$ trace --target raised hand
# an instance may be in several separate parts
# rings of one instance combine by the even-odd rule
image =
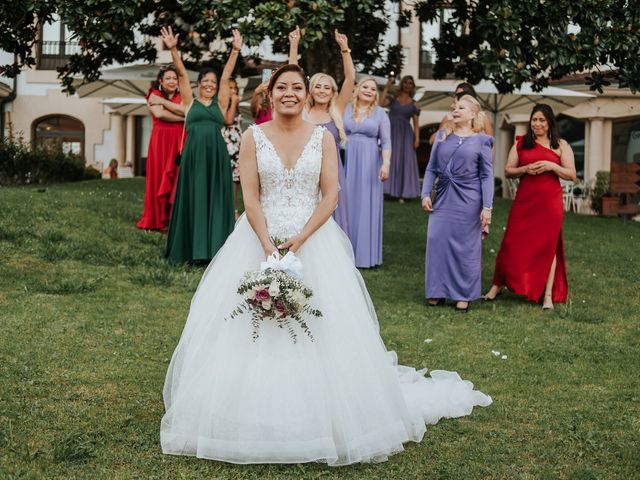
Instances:
[[[348,50],[348,39],[346,35],[342,34],[341,34],[336,28],[334,32],[335,34],[335,39],[336,41],[340,47],[341,51],[344,50]]]
[[[301,36],[301,32],[299,26],[296,26],[295,30],[291,31],[288,35],[289,42],[291,46],[298,46]]]
[[[161,27],[161,37],[167,48],[170,49],[177,47],[179,34],[174,35],[170,26],[168,27]]]
[[[239,31],[240,30],[234,29],[232,31],[233,38],[232,41],[232,49],[239,52],[243,45],[243,40],[242,36]]]

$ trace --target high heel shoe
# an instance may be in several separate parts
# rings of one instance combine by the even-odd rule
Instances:
[[[469,309],[469,302],[465,302],[468,304],[464,307],[459,307],[457,303],[456,303],[455,307],[455,311],[461,313],[467,313]]]
[[[482,301],[487,302],[492,302],[497,299],[496,298],[502,294],[501,290],[500,292],[499,290],[493,297],[490,297],[487,295],[482,296]]]
[[[552,300],[552,295],[550,294],[545,294],[543,298],[543,302],[542,309],[545,310],[553,310],[554,306]],[[549,301],[548,302],[545,300],[549,299]]]
[[[445,299],[443,298],[438,298],[440,299],[430,299],[427,301],[427,305],[431,307],[441,306],[445,304]]]

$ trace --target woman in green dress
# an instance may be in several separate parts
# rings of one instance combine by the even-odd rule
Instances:
[[[201,71],[198,78],[199,96],[194,100],[186,69],[177,50],[178,37],[168,27],[161,30],[163,42],[170,49],[174,65],[178,70],[182,102],[188,109],[185,124],[186,133],[174,203],[170,221],[165,255],[171,263],[196,263],[210,261],[224,243],[234,227],[233,182],[226,144],[221,134],[221,128],[224,124],[224,114],[230,102],[230,80],[242,43],[242,38],[238,30],[233,31],[232,49],[219,81],[215,72],[209,68]]]

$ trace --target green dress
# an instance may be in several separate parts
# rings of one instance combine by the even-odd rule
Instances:
[[[216,96],[208,107],[196,99],[189,110],[186,120],[186,130],[187,134],[183,150],[173,208],[170,221],[165,255],[171,263],[207,261],[213,258],[234,228],[234,214],[231,171],[227,148],[221,132],[224,121]]]

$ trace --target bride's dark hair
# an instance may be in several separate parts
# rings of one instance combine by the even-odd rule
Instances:
[[[274,71],[269,80],[268,87],[268,92],[271,93],[274,87],[277,80],[283,73],[290,72],[294,72],[299,74],[302,79],[304,83],[305,89],[308,93],[309,89],[309,80],[306,74],[303,69],[299,66],[295,64],[287,64],[280,67]]]

